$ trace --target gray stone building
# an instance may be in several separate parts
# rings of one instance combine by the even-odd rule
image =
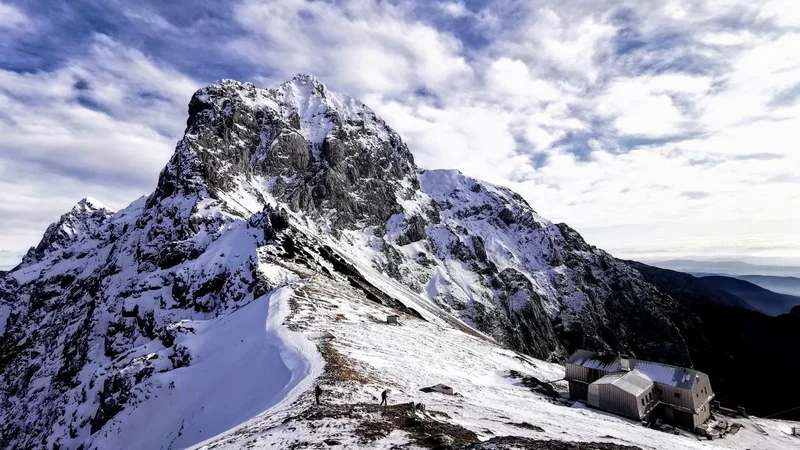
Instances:
[[[567,360],[565,378],[569,384],[570,396],[574,399],[585,401],[588,406],[612,412],[636,420],[648,421],[658,418],[665,422],[693,431],[708,420],[710,413],[710,402],[714,396],[708,375],[700,371],[615,355],[606,355],[583,350],[579,350]]]

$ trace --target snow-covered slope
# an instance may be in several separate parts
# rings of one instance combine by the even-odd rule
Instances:
[[[294,291],[293,311],[285,323],[319,346],[328,364],[319,382],[324,391],[322,406],[316,407],[310,390],[285,409],[272,410],[235,429],[200,444],[196,448],[233,450],[247,446],[254,449],[289,448],[328,448],[327,443],[338,442],[344,448],[428,448],[450,442],[456,446],[473,432],[476,440],[486,441],[499,436],[520,436],[536,440],[591,442],[634,446],[644,449],[769,449],[792,448],[798,440],[788,435],[792,422],[754,419],[765,435],[749,419],[736,420],[744,426],[736,435],[710,442],[685,433],[674,434],[648,429],[633,421],[577,405],[555,401],[526,387],[518,376],[533,376],[540,380],[558,380],[564,376],[564,366],[535,359],[501,347],[482,337],[408,315],[401,316],[399,326],[385,324],[386,314],[395,314],[396,310],[375,303],[358,290],[341,283],[341,274],[330,275],[322,273],[308,279]],[[441,383],[453,387],[457,394],[424,393],[419,389]],[[391,289],[392,280],[375,273],[369,275],[381,288]],[[388,410],[376,406],[383,389],[390,390]],[[425,405],[426,412],[412,412],[410,403]],[[400,300],[417,301],[396,291]],[[563,382],[554,384],[562,392],[568,389]],[[408,422],[408,417],[417,418],[420,423]]]
[[[426,415],[423,429],[442,429],[467,443],[520,428],[501,423],[535,420],[546,424],[544,438],[603,440],[599,432],[610,426],[621,434],[611,439],[621,443],[643,430],[626,421],[548,404],[503,375],[510,369],[547,378],[559,376],[559,367],[514,352],[556,361],[576,347],[622,351],[676,363],[691,364],[688,347],[678,328],[680,307],[624,263],[585,243],[574,230],[539,217],[521,197],[506,189],[468,178],[455,171],[421,171],[398,135],[361,102],[333,92],[307,74],[272,89],[257,89],[251,84],[225,80],[198,91],[191,100],[186,132],[153,192],[115,214],[92,200],[84,200],[52,226],[20,266],[0,277],[0,448],[21,448],[184,448],[206,441],[231,446],[289,444],[291,429],[306,428],[312,449],[329,433],[311,429],[316,412],[308,409],[309,387],[319,378],[335,395],[332,421],[348,422],[338,433],[344,436],[382,414],[364,403],[359,421],[336,416],[351,403],[372,400],[363,385],[394,386],[400,398],[416,398],[419,384],[443,380],[458,387],[465,397],[433,403],[450,417]],[[358,444],[403,444],[431,438],[404,431],[385,438],[371,431]],[[402,313],[404,326],[391,329],[377,323],[389,312]],[[591,422],[575,434],[564,436],[558,432],[579,416]],[[525,401],[539,402],[531,413],[514,413]],[[268,435],[274,425],[283,438]]]

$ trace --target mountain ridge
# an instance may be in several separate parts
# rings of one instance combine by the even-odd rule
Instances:
[[[768,315],[775,316],[789,313],[793,306],[800,305],[800,297],[777,293],[759,286],[746,280],[734,277],[718,276],[704,276],[700,278],[703,283],[725,291],[745,300],[750,305],[755,309]]]
[[[676,260],[654,261],[648,261],[647,263],[654,266],[666,269],[680,271],[688,273],[709,273],[734,276],[749,275],[783,276],[800,277],[800,268],[795,265],[788,264],[784,265],[770,264],[754,264],[736,260],[724,261],[706,261],[686,259],[674,259]]]

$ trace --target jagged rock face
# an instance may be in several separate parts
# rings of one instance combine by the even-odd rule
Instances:
[[[674,308],[673,300],[643,280],[638,272],[604,252],[585,243],[578,233],[564,224],[554,224],[538,215],[519,195],[507,189],[478,181],[454,171],[437,170],[420,172],[421,196],[405,204],[406,212],[394,216],[376,236],[363,237],[354,242],[369,241],[369,246],[355,245],[352,252],[364,247],[381,250],[374,257],[376,265],[487,334],[514,349],[545,359],[560,359],[576,348],[592,348],[633,353],[681,364],[691,364],[685,342],[667,314]]]
[[[412,155],[396,133],[363,104],[349,97],[330,91],[312,76],[301,75],[274,89],[256,89],[252,84],[226,80],[198,91],[190,101],[186,135],[160,178],[155,198],[162,199],[177,193],[198,193],[221,199],[228,193],[245,189],[262,204],[266,202],[265,196],[271,196],[294,211],[324,222],[334,230],[375,225],[386,221],[398,208],[398,201],[410,196],[418,187]]]
[[[23,258],[22,265],[28,265],[36,262],[52,252],[64,249],[83,238],[97,233],[102,226],[113,215],[114,211],[108,209],[95,199],[85,198],[79,202],[67,213],[61,216],[59,220],[48,227],[41,241],[36,247],[32,247]]]
[[[274,240],[279,230],[294,224],[296,233],[318,233],[355,262],[366,263],[430,300],[432,308],[441,308],[510,347],[541,358],[560,359],[576,347],[619,351],[680,364],[690,363],[686,345],[669,314],[674,301],[643,280],[637,271],[586,243],[572,228],[540,218],[518,194],[450,171],[418,171],[402,139],[362,103],[329,90],[312,77],[304,75],[271,90],[227,80],[200,90],[191,99],[185,136],[161,174],[155,192],[115,214],[87,200],[52,225],[21,266],[0,276],[0,425],[5,447],[91,448],[115,422],[120,412],[167,388],[159,375],[193,363],[195,357],[181,342],[191,332],[183,323],[227,315],[295,275],[273,263],[281,257]],[[392,306],[391,294],[375,292],[370,294]],[[340,263],[350,272],[359,265]]]

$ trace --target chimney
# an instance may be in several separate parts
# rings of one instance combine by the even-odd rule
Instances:
[[[631,370],[630,364],[630,360],[628,356],[623,354],[622,356],[621,354],[619,358],[620,362],[620,367],[621,371],[623,371],[627,372]]]

